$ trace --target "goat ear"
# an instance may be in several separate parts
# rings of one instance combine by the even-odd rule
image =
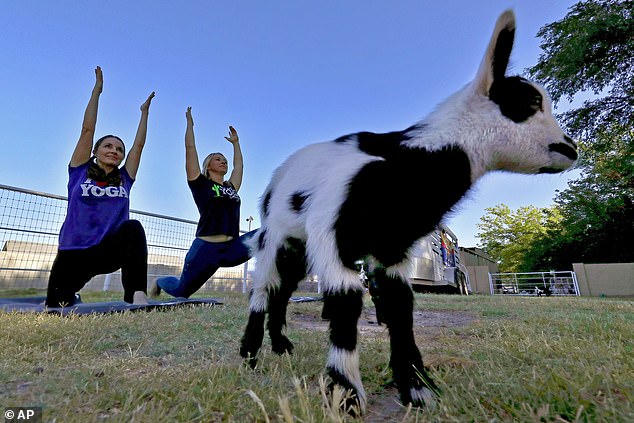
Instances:
[[[506,10],[497,20],[494,31],[474,81],[475,88],[478,94],[488,96],[490,88],[494,81],[498,79],[503,79],[508,65],[513,44],[516,25],[515,24],[515,16],[512,10]]]

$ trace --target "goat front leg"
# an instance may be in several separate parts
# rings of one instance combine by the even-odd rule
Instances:
[[[250,310],[248,321],[245,331],[241,340],[240,355],[247,360],[247,364],[252,368],[255,368],[257,364],[257,354],[262,345],[264,333],[265,311]]]
[[[414,339],[413,328],[413,309],[414,301],[413,292],[407,282],[399,277],[389,276],[384,267],[379,267],[373,272],[373,276],[375,284],[373,296],[377,311],[381,311],[381,323],[385,323],[389,330],[391,350],[390,365],[403,404],[411,403],[415,406],[420,407],[433,405],[434,399],[438,394],[439,390],[424,368],[422,358]]]
[[[331,345],[327,363],[327,372],[332,381],[330,385],[331,391],[337,384],[346,391],[350,391],[351,395],[347,397],[343,405],[344,410],[350,414],[355,415],[365,412],[366,396],[361,380],[359,368],[359,357],[357,347],[357,323],[362,310],[362,302],[363,290],[351,289],[343,292],[325,292],[324,297],[324,303],[322,318],[330,320],[330,337]]]
[[[240,355],[247,360],[247,362],[251,368],[255,368],[257,364],[257,355],[262,345],[264,333],[264,328],[265,318],[269,303],[269,289],[262,283],[255,284],[250,293],[249,304],[249,317],[245,331],[241,340]]]

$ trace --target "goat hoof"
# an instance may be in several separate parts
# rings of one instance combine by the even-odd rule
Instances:
[[[356,392],[353,388],[346,389],[344,386],[331,382],[328,386],[329,395],[332,401],[333,396],[333,392],[335,389],[339,389],[345,392],[338,405],[341,410],[349,415],[353,418],[359,418],[363,413],[361,404],[358,396]]]
[[[257,361],[256,353],[252,353],[249,349],[245,347],[241,347],[240,350],[240,356],[244,358],[246,363],[251,369],[255,369],[257,365]]]
[[[277,354],[281,355],[285,353],[292,354],[294,347],[293,343],[289,339],[284,336],[272,342],[272,351]]]
[[[341,406],[343,411],[345,412],[353,418],[357,418],[361,417],[361,408],[360,403],[356,395],[347,397],[343,400]]]
[[[413,407],[421,408],[433,409],[436,404],[437,393],[426,387],[421,387],[419,388],[411,388],[407,396],[410,398],[402,398],[402,403],[405,404],[411,403]]]
[[[245,359],[245,364],[250,368],[253,370],[255,370],[257,366],[258,359],[255,357],[249,357]]]

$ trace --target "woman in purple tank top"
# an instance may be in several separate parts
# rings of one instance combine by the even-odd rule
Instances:
[[[69,163],[68,202],[66,217],[60,232],[58,252],[50,273],[46,303],[50,307],[70,306],[76,302],[76,294],[94,276],[113,272],[120,269],[125,302],[137,304],[147,304],[147,247],[144,229],[138,221],[129,219],[129,194],[135,179],[146,138],[149,108],[154,95],[154,91],[141,106],[141,117],[134,142],[123,167],[119,168],[125,156],[125,146],[122,140],[114,135],[102,136],[93,146],[99,99],[103,86],[103,76],[101,67],[95,69],[96,81],[88,104],[85,111],[81,133]]]

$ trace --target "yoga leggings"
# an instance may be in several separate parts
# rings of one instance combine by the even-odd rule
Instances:
[[[133,303],[133,295],[135,291],[147,292],[147,246],[145,232],[140,222],[135,220],[127,220],[115,232],[105,237],[100,244],[85,249],[59,250],[53,265],[49,279],[46,305],[50,307],[58,307],[62,305],[72,305],[75,301],[75,293],[82,289],[91,278],[100,274],[109,274],[121,268],[121,278],[124,291],[124,300],[129,303]]]
[[[195,238],[186,256],[183,271],[180,278],[172,277],[164,277],[157,279],[157,285],[171,296],[188,298],[194,293],[221,267],[232,267],[246,262],[250,257],[250,252],[245,242],[253,236],[257,230],[254,230],[238,238],[226,242],[214,243]]]

